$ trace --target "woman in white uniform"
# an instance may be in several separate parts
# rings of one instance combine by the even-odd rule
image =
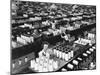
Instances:
[[[66,41],[68,42],[69,40],[70,35],[65,33],[65,32],[61,34],[61,38],[62,38]]]
[[[44,42],[42,51],[41,51],[38,53],[39,57],[43,57],[44,56],[48,58],[50,57],[50,54],[48,52],[48,46],[49,46],[48,42]]]

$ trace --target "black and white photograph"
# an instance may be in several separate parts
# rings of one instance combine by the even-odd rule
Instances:
[[[10,52],[11,58],[11,65],[10,63],[11,69],[11,73],[12,75],[23,74],[28,74],[45,73],[64,72],[76,71],[95,70],[96,70],[96,6],[94,5],[77,4],[65,3],[60,3],[36,1],[11,0],[11,4],[10,8],[11,12],[10,11],[11,29],[11,35],[10,33],[11,41],[11,54]]]

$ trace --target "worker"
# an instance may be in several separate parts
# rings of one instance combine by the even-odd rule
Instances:
[[[71,34],[66,34],[65,32],[61,34],[61,39],[62,37],[65,41],[69,41],[70,35]]]
[[[48,47],[49,46],[48,42],[44,42],[43,45],[43,47],[42,52],[41,50],[38,54],[40,58],[41,57],[43,56],[49,58],[50,56],[50,55],[48,51],[49,50]]]

